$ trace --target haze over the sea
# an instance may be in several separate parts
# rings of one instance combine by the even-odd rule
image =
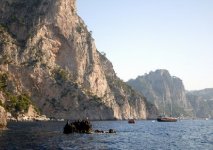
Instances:
[[[174,1],[168,0],[111,0],[104,1],[98,0],[78,0],[78,12],[93,33],[97,48],[101,52],[105,52],[107,57],[112,61],[115,70],[118,76],[125,81],[156,69],[167,69],[173,75],[182,79],[187,90],[193,90],[213,87],[213,18],[213,0],[178,0]]]

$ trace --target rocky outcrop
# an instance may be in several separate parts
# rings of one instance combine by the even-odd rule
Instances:
[[[6,127],[7,123],[7,114],[5,110],[1,105],[0,107],[0,129],[4,129]]]
[[[177,78],[178,77],[171,76],[167,70],[156,70],[155,72],[151,72],[148,74],[143,75],[145,76],[140,76],[135,79],[129,80],[127,83],[134,89],[141,93],[146,97],[148,101],[156,105],[162,115],[164,112],[168,115],[172,115],[171,114],[175,116],[183,116],[181,115],[188,116],[193,116],[192,109],[190,104],[187,100],[186,98],[185,89],[181,79]]]
[[[187,98],[191,104],[191,105],[193,108],[194,113],[197,118],[213,118],[213,89],[203,89],[205,90],[193,91],[188,91],[186,95],[187,97]]]
[[[83,121],[77,120],[79,121],[76,121],[69,123],[69,121],[67,121],[66,125],[65,125],[63,133],[65,134],[74,133],[81,133],[88,134],[92,133],[92,125],[90,121],[88,120],[81,120]]]
[[[6,105],[10,101],[11,97],[5,94],[16,95],[18,103],[20,95],[26,95],[38,108],[41,112],[49,117],[76,119],[88,118],[96,120],[105,119],[126,119],[130,118],[141,119],[145,119],[154,113],[149,110],[155,110],[155,106],[150,105],[149,107],[143,96],[136,93],[115,75],[112,65],[106,57],[97,51],[94,40],[92,37],[92,33],[88,31],[82,19],[78,16],[76,11],[75,0],[1,0],[0,5],[0,66],[2,74],[7,74],[9,77],[1,91],[6,95]]]

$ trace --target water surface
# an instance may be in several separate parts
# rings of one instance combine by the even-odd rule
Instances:
[[[127,121],[96,121],[92,122],[93,128],[101,130],[107,130],[111,128],[116,130],[118,132],[115,134],[75,134],[63,135],[63,128],[66,122],[33,122],[11,123],[8,124],[9,130],[0,132],[0,149],[10,150],[10,149],[14,150],[25,149],[31,149],[46,150],[52,149],[71,150],[90,149],[123,150],[140,150],[144,149],[159,150],[188,150],[193,150],[191,149],[200,150],[213,150],[213,120],[207,120],[209,121],[201,120],[183,120],[185,121],[171,122],[172,123],[145,121],[137,121],[136,124],[128,124]]]

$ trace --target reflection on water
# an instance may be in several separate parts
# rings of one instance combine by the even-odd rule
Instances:
[[[65,124],[65,122],[42,122],[20,123],[8,123],[9,130],[0,132],[0,149],[60,149],[77,149],[75,150],[84,149],[130,149],[160,149],[164,150],[168,149],[199,149],[213,149],[213,120],[203,121],[205,120],[195,120],[191,121],[181,121],[174,123],[169,123],[146,121],[137,121],[136,124],[129,124],[125,121],[98,121],[92,122],[94,129],[107,130],[111,128],[116,130],[118,132],[115,134],[74,134],[64,135],[62,131]]]

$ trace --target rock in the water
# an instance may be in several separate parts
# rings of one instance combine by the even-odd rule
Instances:
[[[4,108],[0,106],[0,129],[5,128],[7,124],[7,114]]]
[[[82,120],[82,121],[79,120],[71,123],[70,124],[67,120],[67,123],[64,128],[64,134],[75,133],[86,133],[88,134],[92,132],[92,123],[91,125],[90,121],[86,120]]]
[[[76,133],[84,133],[88,134],[92,133],[93,129],[92,131],[92,123],[91,125],[90,121],[86,120],[81,120],[83,121],[77,120],[79,121],[76,121],[69,123],[69,121],[67,121],[66,125],[65,125],[63,133],[65,134]],[[99,130],[95,130],[94,133],[115,133],[117,132],[113,129],[109,129],[108,131]]]
[[[104,133],[104,131],[102,130],[96,130],[93,132],[98,133]]]
[[[109,129],[109,133],[115,133],[117,132],[113,129]]]
[[[109,129],[108,131],[99,130],[95,130],[94,133],[115,133],[117,132],[113,129]]]

